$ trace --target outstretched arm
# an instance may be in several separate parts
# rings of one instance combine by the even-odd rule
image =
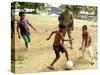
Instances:
[[[35,30],[36,32],[36,30],[31,24],[27,19],[27,21],[28,25],[32,28],[34,29],[32,30]]]
[[[56,31],[53,31],[47,39],[48,41],[51,37]]]
[[[82,38],[82,43],[80,49],[81,50],[84,44],[85,40],[86,39]]]
[[[62,41],[66,41],[75,40],[73,38],[69,39],[65,39],[62,33],[59,35],[61,35]]]
[[[70,41],[75,39],[72,38],[70,39],[64,39],[64,41]]]

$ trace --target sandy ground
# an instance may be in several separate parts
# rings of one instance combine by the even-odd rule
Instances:
[[[36,15],[27,15],[27,17],[32,24],[38,31],[39,32],[36,32],[30,28],[31,34],[31,42],[28,49],[25,48],[23,39],[18,39],[16,31],[15,34],[15,53],[15,65],[16,73],[20,73],[33,72],[43,72],[50,71],[54,71],[56,70],[51,70],[46,67],[52,62],[55,57],[55,55],[52,46],[54,36],[48,41],[46,41],[46,39],[52,31],[58,29],[57,25],[58,23],[57,18],[53,17]],[[88,25],[90,33],[93,39],[93,48],[95,60],[97,60],[97,56],[96,54],[97,50],[97,36],[96,23],[97,22],[74,19],[74,25],[75,27],[73,32],[72,30],[72,36],[75,40],[73,41],[73,45],[74,49],[71,50],[69,47],[69,42],[67,42],[65,43],[65,47],[68,51],[69,55],[69,58],[73,61],[74,65],[73,69],[71,70],[75,70],[90,69],[96,69],[97,65],[97,61],[96,62],[94,65],[90,65],[89,63],[89,59],[90,60],[88,55],[86,51],[86,53],[84,58],[79,58],[81,54],[82,53],[78,50],[81,44],[81,26],[85,24]],[[67,72],[65,65],[66,59],[64,55],[65,54],[61,54],[61,58],[60,59],[54,66],[57,71],[61,71],[66,70]],[[66,37],[67,39],[67,34]]]

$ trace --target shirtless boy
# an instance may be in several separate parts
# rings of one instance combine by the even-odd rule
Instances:
[[[68,56],[68,52],[67,51],[64,47],[62,43],[64,41],[69,41],[74,39],[64,39],[63,35],[64,29],[65,31],[65,26],[63,25],[59,25],[59,30],[53,31],[49,37],[46,39],[49,40],[53,34],[55,34],[54,43],[53,44],[53,48],[55,52],[56,57],[50,65],[49,68],[54,69],[53,67],[56,62],[57,62],[60,57],[60,51],[61,53],[65,53],[65,54],[67,61],[69,60]]]

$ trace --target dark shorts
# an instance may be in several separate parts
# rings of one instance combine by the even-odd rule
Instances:
[[[61,45],[55,46],[53,44],[53,48],[54,50],[56,55],[59,55],[60,52],[63,53],[65,52],[65,47],[64,49],[63,45],[59,44]]]

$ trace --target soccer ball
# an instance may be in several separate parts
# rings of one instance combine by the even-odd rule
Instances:
[[[65,65],[67,70],[71,70],[73,67],[73,62],[70,60],[66,62]]]

